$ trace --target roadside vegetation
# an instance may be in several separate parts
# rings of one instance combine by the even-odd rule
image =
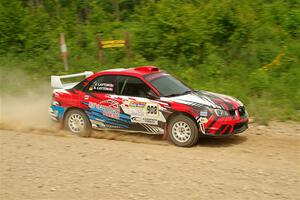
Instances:
[[[0,42],[1,92],[17,92],[21,89],[37,84],[42,80],[49,81],[49,75],[79,72],[86,70],[98,71],[109,68],[120,67],[135,67],[141,65],[155,65],[173,74],[196,89],[207,90],[233,95],[241,100],[246,104],[251,116],[261,123],[266,123],[270,120],[300,120],[300,4],[298,0],[271,0],[267,1],[259,0],[250,1],[230,0],[213,0],[209,1],[201,0],[77,0],[73,1],[61,0],[2,0],[0,4]],[[132,52],[132,62],[127,64],[125,50],[121,48],[105,49],[105,65],[99,65],[96,34],[102,32],[104,40],[117,39],[123,39],[126,31],[130,32]],[[64,72],[59,47],[59,35],[62,31],[65,35],[69,56],[70,72]],[[13,71],[22,75],[17,78],[6,75]]]

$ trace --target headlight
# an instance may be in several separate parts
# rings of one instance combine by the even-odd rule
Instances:
[[[214,109],[215,114],[219,117],[229,116],[229,114],[226,110],[220,109]]]

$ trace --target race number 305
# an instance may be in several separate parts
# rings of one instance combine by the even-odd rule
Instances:
[[[159,112],[158,104],[147,104],[146,108],[146,112],[147,116],[151,116],[156,117],[158,116],[158,110]]]

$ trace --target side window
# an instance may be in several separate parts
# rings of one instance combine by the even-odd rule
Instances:
[[[127,96],[142,97],[146,98],[147,97],[147,93],[152,92],[152,89],[146,84],[141,80],[138,78],[127,76],[118,76],[118,94],[121,95]]]
[[[108,93],[112,94],[116,92],[116,87],[115,83],[116,81],[116,77],[114,76],[101,76],[96,78],[95,78],[88,87],[87,90],[87,91],[92,92],[104,93]]]

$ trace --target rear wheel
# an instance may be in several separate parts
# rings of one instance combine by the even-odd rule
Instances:
[[[190,118],[184,115],[180,115],[176,116],[172,119],[171,120],[168,126],[168,128],[169,140],[173,143],[178,146],[185,147],[190,147],[194,145],[198,142],[199,138],[199,134],[198,131],[197,126],[194,121]]]
[[[90,122],[87,117],[85,113],[83,111],[75,109],[74,109],[67,112],[66,115],[64,122],[65,128],[78,135],[82,137],[89,137],[91,132],[91,127]]]

